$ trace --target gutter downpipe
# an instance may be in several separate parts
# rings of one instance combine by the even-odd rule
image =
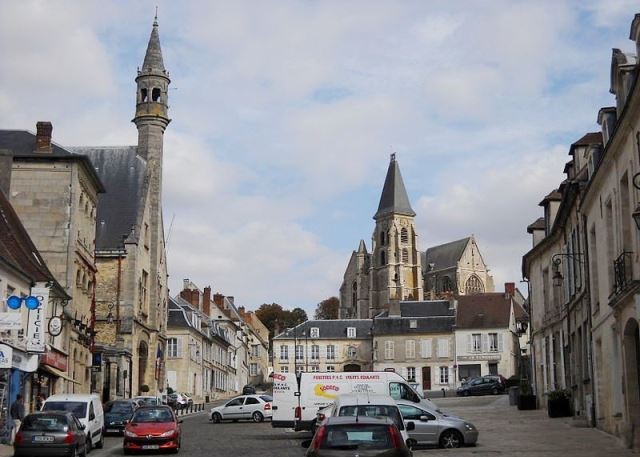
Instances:
[[[584,250],[585,262],[584,261],[585,278],[588,303],[588,325],[589,355],[588,361],[589,363],[589,374],[591,381],[591,394],[592,398],[590,412],[591,416],[590,427],[597,427],[596,414],[596,391],[595,386],[596,382],[594,366],[593,347],[592,320],[592,306],[590,285],[589,258],[589,251],[587,248],[587,220],[586,215],[582,214]]]

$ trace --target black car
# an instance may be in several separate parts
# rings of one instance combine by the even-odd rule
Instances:
[[[242,391],[242,395],[252,395],[256,394],[256,390],[254,386],[250,384],[248,384],[244,386]]]
[[[22,422],[14,441],[14,457],[41,457],[59,455],[73,455],[86,457],[89,446],[84,427],[72,413],[61,411],[41,411],[27,415]]]
[[[480,395],[491,394],[498,394],[504,392],[504,387],[500,379],[494,376],[482,376],[484,377],[474,378],[470,380],[465,384],[458,388],[456,392],[458,396]]]
[[[131,418],[136,408],[136,403],[130,400],[116,400],[107,402],[104,408],[104,412],[105,434],[124,434],[124,429],[127,423]]]

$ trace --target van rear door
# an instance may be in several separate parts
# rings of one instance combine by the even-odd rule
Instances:
[[[273,428],[293,428],[295,424],[295,411],[299,404],[299,393],[298,382],[295,373],[273,373],[273,397],[272,408],[273,414],[271,423]]]

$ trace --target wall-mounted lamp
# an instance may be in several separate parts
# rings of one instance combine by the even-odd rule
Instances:
[[[114,306],[114,303],[109,303],[108,306],[108,313],[106,317],[108,324],[113,324],[114,320],[114,316],[113,315],[112,310]]]
[[[561,287],[563,283],[564,278],[559,268],[562,262],[562,257],[568,258],[572,260],[576,260],[581,263],[583,263],[582,256],[584,255],[580,253],[558,253],[553,255],[552,260],[554,267],[555,272],[552,277],[553,285],[555,287]],[[575,286],[579,289],[581,287]]]

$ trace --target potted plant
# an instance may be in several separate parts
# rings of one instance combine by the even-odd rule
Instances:
[[[527,378],[522,378],[520,384],[520,390],[518,398],[518,410],[531,410],[536,409],[536,396],[533,392]]]
[[[567,389],[557,389],[559,390],[554,390],[547,393],[547,404],[548,416],[553,418],[558,417],[566,417],[572,415],[571,408],[571,391]]]
[[[140,390],[142,393],[146,393],[149,392],[150,389],[148,385],[144,384],[140,386]]]

